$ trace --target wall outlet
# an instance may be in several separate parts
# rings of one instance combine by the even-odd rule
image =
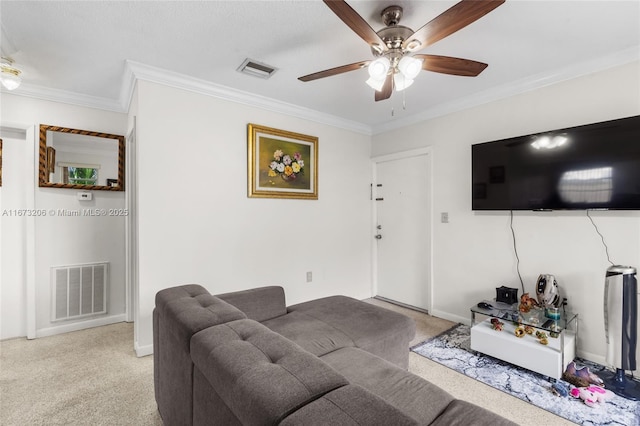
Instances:
[[[312,272],[310,271],[306,273],[306,281],[307,283],[312,282]]]
[[[442,212],[441,215],[441,222],[444,223],[449,223],[449,217],[448,212]]]

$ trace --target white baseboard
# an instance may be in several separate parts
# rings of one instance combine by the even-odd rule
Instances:
[[[101,326],[113,324],[126,321],[126,314],[120,314],[111,316],[97,318],[84,321],[44,328],[36,330],[36,338],[47,337],[60,334]]]
[[[134,347],[137,357],[141,357],[148,356],[153,354],[153,344],[141,346],[136,342],[135,341],[134,346]]]
[[[606,356],[599,355],[583,351],[582,351],[578,348],[577,352],[577,356],[584,359],[597,363],[604,366],[607,366],[606,357]]]
[[[453,322],[460,323],[467,325],[471,324],[470,316],[468,317],[464,317],[446,312],[437,310],[432,310],[429,314],[435,317],[445,319]]]

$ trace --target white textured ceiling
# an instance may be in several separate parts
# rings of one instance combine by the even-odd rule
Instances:
[[[338,117],[373,129],[428,113],[434,113],[588,73],[640,58],[640,1],[534,1],[510,0],[476,22],[420,52],[460,57],[488,63],[489,67],[476,78],[450,76],[423,71],[412,87],[381,102],[374,102],[372,90],[364,83],[368,71],[360,70],[306,83],[298,81],[297,77],[321,70],[372,58],[368,45],[354,33],[321,1],[0,1],[3,55],[10,55],[24,71],[24,90],[32,94],[44,88],[63,97],[72,94],[122,103],[126,60],[132,61]],[[383,27],[379,15],[383,7],[399,3],[405,9],[401,24],[415,30],[453,5],[457,1],[377,1],[347,1],[377,31]],[[247,57],[279,68],[270,80],[265,80],[238,73],[236,69]]]

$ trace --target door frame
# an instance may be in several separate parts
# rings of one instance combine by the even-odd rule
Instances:
[[[125,178],[125,207],[128,213],[125,223],[125,308],[126,322],[135,322],[137,310],[138,280],[137,237],[138,237],[137,218],[137,180],[136,169],[137,153],[135,116],[132,128],[126,137]],[[136,341],[135,336],[135,331],[136,327],[134,323],[134,346]]]
[[[434,278],[433,267],[433,259],[434,255],[433,250],[434,245],[433,240],[434,205],[433,200],[433,149],[430,147],[425,147],[372,157],[372,188],[371,192],[372,208],[372,226],[371,231],[372,275],[371,292],[372,296],[376,296],[378,288],[378,257],[377,240],[375,240],[377,220],[378,218],[376,198],[377,182],[377,167],[378,163],[386,162],[420,156],[426,156],[429,168],[428,181],[429,194],[428,199],[428,207],[430,219],[427,224],[427,228],[429,235],[429,249],[430,253],[428,261],[428,269],[429,279],[427,291],[429,298],[427,306],[427,312],[433,312],[433,282]]]
[[[25,293],[26,335],[27,339],[35,339],[37,336],[36,321],[36,300],[35,267],[35,242],[36,228],[35,215],[27,215],[25,225],[25,256],[24,263]],[[26,148],[26,162],[24,168],[26,202],[25,206],[27,210],[35,210],[36,178],[36,171],[38,170],[39,158],[36,148],[39,143],[39,135],[34,124],[27,124],[13,123],[9,122],[0,124],[2,131],[24,133],[24,141]]]

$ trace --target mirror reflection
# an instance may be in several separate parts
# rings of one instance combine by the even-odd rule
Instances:
[[[124,136],[46,125],[40,125],[40,147],[39,186],[44,187],[73,188],[82,189],[124,191]]]

